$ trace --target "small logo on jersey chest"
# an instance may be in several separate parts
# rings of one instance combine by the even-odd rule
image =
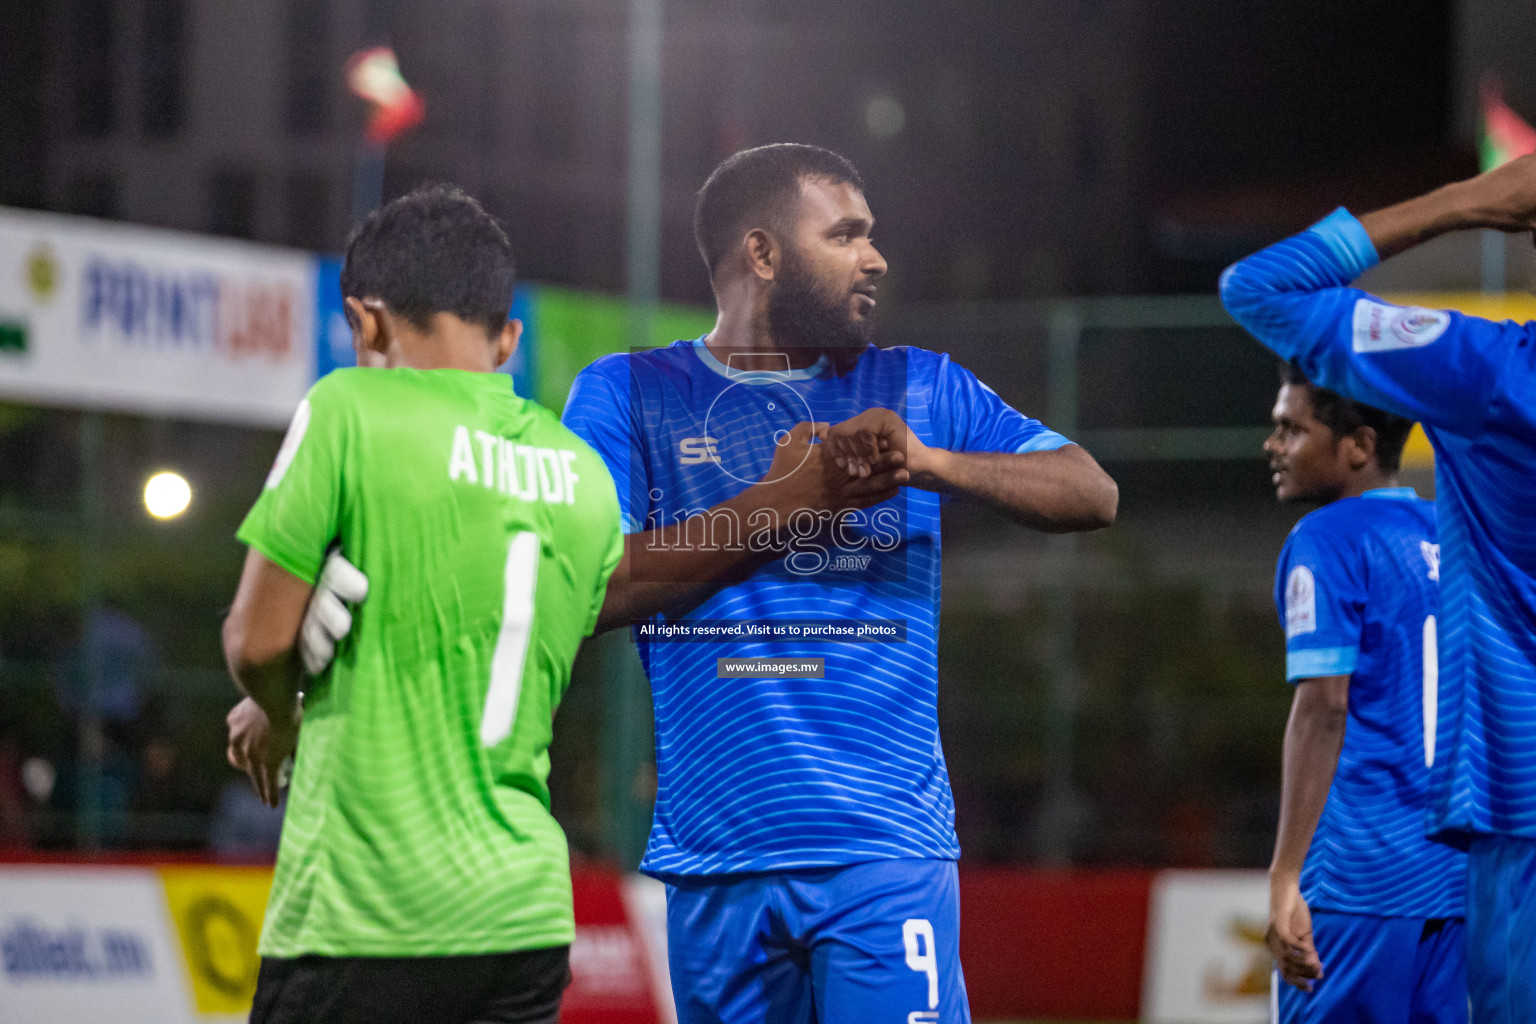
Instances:
[[[1307,566],[1296,566],[1288,576],[1285,591],[1285,617],[1287,638],[1314,632],[1317,628],[1316,609],[1316,588],[1314,576]]]
[[[686,437],[679,440],[680,465],[695,465],[709,462],[719,464],[720,460],[716,447],[718,441],[715,437],[705,436],[703,437]]]
[[[1433,544],[1427,541],[1421,541],[1420,546],[1421,552],[1428,567],[1428,579],[1435,581],[1440,580],[1440,548],[1438,544]]]

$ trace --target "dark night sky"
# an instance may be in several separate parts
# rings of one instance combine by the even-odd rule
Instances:
[[[1315,169],[1338,173],[1369,157],[1431,149],[1447,144],[1451,120],[1452,6],[1449,0],[1358,0],[1346,3],[1258,0],[1160,0],[1153,32],[1155,71],[1148,91],[1156,129],[1152,148],[1154,189],[1171,191],[1257,180],[1297,178]]]

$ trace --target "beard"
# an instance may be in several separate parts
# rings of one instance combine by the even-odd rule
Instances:
[[[841,372],[856,362],[862,352],[873,340],[875,326],[871,317],[858,317],[850,311],[848,294],[838,294],[836,289],[822,286],[796,254],[786,251],[767,308],[769,333],[777,344],[784,347],[809,347],[825,352]]]

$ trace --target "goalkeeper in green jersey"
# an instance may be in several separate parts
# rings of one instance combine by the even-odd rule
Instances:
[[[513,394],[509,378],[493,370],[513,352],[522,326],[508,319],[514,270],[507,236],[477,202],[455,189],[435,186],[398,199],[369,217],[349,242],[340,284],[361,365],[319,380],[300,404],[262,493],[238,532],[250,548],[223,638],[230,671],[249,699],[231,713],[230,759],[250,774],[264,800],[276,804],[281,764],[296,755],[286,816],[263,932],[253,1022],[554,1022],[569,974],[567,953],[574,933],[566,840],[549,812],[547,747],[580,640],[590,634],[622,545],[615,488],[601,460],[550,412]],[[317,579],[334,544],[369,578],[372,592],[328,670],[303,682],[297,635]]]

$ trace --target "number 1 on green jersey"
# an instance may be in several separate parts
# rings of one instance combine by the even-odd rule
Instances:
[[[490,682],[480,728],[482,746],[493,746],[510,735],[514,723],[534,617],[534,605],[540,544],[538,536],[532,532],[525,531],[514,534],[509,545],[504,574],[505,589],[502,621],[492,659]]]

